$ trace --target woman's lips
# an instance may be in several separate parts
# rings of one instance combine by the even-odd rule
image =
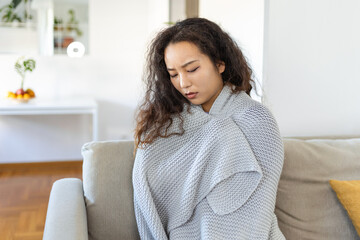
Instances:
[[[196,97],[198,93],[196,92],[189,92],[191,93],[187,93],[185,94],[188,99],[192,99]]]

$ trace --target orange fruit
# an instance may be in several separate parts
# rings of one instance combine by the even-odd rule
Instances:
[[[15,98],[19,99],[23,99],[23,95],[17,95],[17,97]]]
[[[35,94],[33,90],[32,89],[28,89],[24,92],[29,94],[31,98],[35,97]]]
[[[12,98],[14,94],[13,92],[9,91],[7,96],[8,98]]]
[[[30,99],[31,98],[29,94],[27,93],[26,92],[23,96],[24,99]]]

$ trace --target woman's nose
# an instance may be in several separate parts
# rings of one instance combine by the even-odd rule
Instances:
[[[183,88],[187,88],[191,86],[191,81],[189,81],[189,80],[184,74],[180,74],[179,79],[180,77],[180,87]]]

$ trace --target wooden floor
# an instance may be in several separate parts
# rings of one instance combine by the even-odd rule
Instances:
[[[41,163],[17,164],[0,164],[0,240],[40,240],[42,239],[49,196],[53,182],[59,179],[71,177],[82,178],[82,162],[63,162]]]

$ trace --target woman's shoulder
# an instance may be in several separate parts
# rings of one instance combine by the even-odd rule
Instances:
[[[276,120],[273,114],[269,108],[264,104],[251,98],[251,97],[243,91],[238,94],[237,101],[236,106],[237,104],[236,110],[233,111],[233,115],[239,124],[249,126],[256,126],[260,127],[261,126],[268,125],[277,126]]]
[[[245,91],[241,91],[241,92],[235,94],[237,95],[234,102],[235,102],[234,106],[236,106],[236,110],[233,112],[251,113],[255,114],[257,113],[262,114],[260,113],[266,112],[271,113],[270,109],[264,104],[250,97]]]

